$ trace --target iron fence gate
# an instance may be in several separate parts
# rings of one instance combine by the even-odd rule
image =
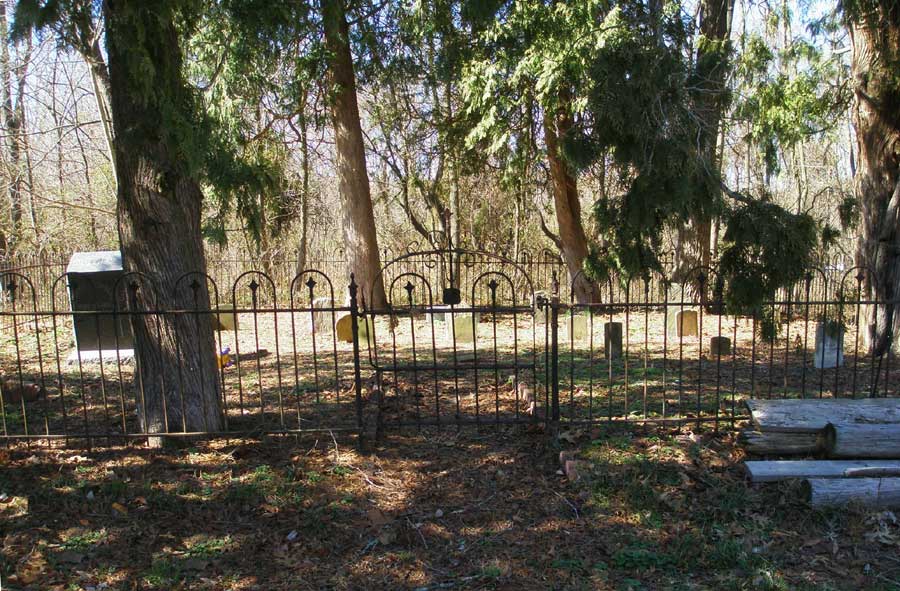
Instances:
[[[245,271],[221,290],[212,276],[189,272],[170,285],[158,285],[153,278],[131,273],[117,280],[109,308],[74,310],[57,305],[87,288],[63,274],[46,287],[34,284],[28,272],[1,272],[0,318],[0,436],[5,442],[28,441],[88,446],[154,437],[235,436],[259,433],[294,434],[326,430],[365,433],[370,425],[391,430],[422,430],[469,426],[568,425],[645,421],[733,424],[742,414],[742,400],[755,397],[846,397],[899,395],[892,346],[880,357],[868,346],[870,318],[884,306],[897,304],[865,299],[866,270],[854,268],[839,275],[813,269],[796,285],[768,295],[762,309],[746,317],[726,311],[714,269],[696,269],[680,284],[658,273],[622,281],[612,278],[599,285],[599,302],[580,303],[554,277],[536,284],[527,267],[501,256],[455,249],[410,253],[387,263],[380,271],[388,296],[384,305],[365,307],[372,294],[360,294],[352,276],[345,291],[321,270],[304,270],[284,285],[261,271]],[[141,379],[141,347],[125,348],[127,327],[142,319],[173,346],[167,374]],[[192,383],[216,396],[222,419],[214,429],[188,425],[189,405],[197,392]],[[203,331],[211,329],[215,355],[189,355]],[[148,429],[148,398],[162,397],[161,423]],[[82,338],[99,343],[94,352],[77,345]]]

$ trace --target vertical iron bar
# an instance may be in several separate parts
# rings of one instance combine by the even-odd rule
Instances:
[[[359,315],[357,297],[357,293],[358,287],[355,281],[355,276],[351,272],[349,288],[351,321],[351,328],[353,347],[354,383],[358,440],[361,446],[365,436],[363,422],[363,412],[362,389],[360,359],[358,319]]]

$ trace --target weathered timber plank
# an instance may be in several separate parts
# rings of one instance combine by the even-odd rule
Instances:
[[[862,471],[875,470],[896,471],[896,476],[900,476],[900,460],[789,460],[767,461],[750,460],[743,462],[750,478],[753,483],[773,482],[791,479],[816,478],[839,478],[864,475]],[[874,474],[870,472],[864,473],[869,476],[887,476],[888,472]]]
[[[865,424],[829,423],[824,430],[824,447],[828,456],[839,458],[881,458],[900,459],[900,424]]]
[[[818,433],[785,433],[752,431],[746,430],[741,432],[739,440],[748,453],[756,455],[805,455],[814,454],[822,451],[824,442]]]
[[[893,508],[900,507],[900,478],[847,478],[843,479],[815,478],[805,480],[804,486],[808,502],[814,507],[830,507],[846,505],[851,502],[870,508]]]
[[[895,398],[889,399],[810,399],[748,400],[746,404],[751,414],[751,421],[761,431],[791,433],[813,433],[821,431],[828,423],[843,424],[879,424],[900,423],[900,399]]]

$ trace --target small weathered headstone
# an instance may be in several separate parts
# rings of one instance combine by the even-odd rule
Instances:
[[[588,340],[590,333],[590,318],[589,313],[582,313],[561,318],[560,321],[563,322],[570,333],[570,338],[575,341],[584,341]]]
[[[677,310],[670,310],[668,316],[668,324],[670,336],[679,337],[698,336],[699,332],[698,315],[698,311],[691,309]]]
[[[549,309],[547,303],[550,298],[548,293],[544,291],[536,291],[532,294],[530,303],[535,317],[535,322],[539,324],[546,323]]]
[[[316,298],[312,301],[313,315],[312,323],[317,333],[330,329],[332,320],[332,311],[331,309],[335,307],[331,298],[326,296]]]
[[[457,343],[465,342],[469,343],[474,341],[475,333],[475,328],[480,320],[480,314],[477,312],[466,312],[462,313],[447,314],[447,319],[445,323],[446,329],[446,337],[449,341],[453,340],[455,331],[455,338]]]
[[[731,352],[731,341],[729,337],[719,336],[715,336],[710,338],[710,356],[714,358],[716,357],[729,355]]]
[[[214,331],[235,331],[238,324],[236,313],[226,313],[234,309],[232,305],[220,305],[211,317],[212,323],[212,327]]]
[[[336,331],[338,340],[349,343],[353,343],[352,326],[352,315],[348,312],[339,314],[336,323]],[[360,316],[358,319],[359,335],[360,342],[362,343],[373,334],[373,321],[371,317],[365,317]]]
[[[621,322],[606,322],[604,325],[604,349],[606,358],[610,360],[618,359],[622,357],[623,345],[623,326]]]
[[[577,482],[580,478],[583,467],[582,462],[575,460],[567,460],[564,465],[564,472],[567,479],[571,482]]]
[[[431,305],[431,311],[426,313],[426,321],[429,322],[440,323],[447,322],[450,309],[450,305]]]
[[[816,324],[815,344],[814,367],[820,369],[836,368],[842,365],[844,360],[843,351],[843,347],[844,327],[835,322],[820,322]]]

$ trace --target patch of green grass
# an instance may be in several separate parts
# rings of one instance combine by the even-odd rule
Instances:
[[[666,554],[647,547],[641,544],[632,544],[615,552],[612,557],[611,562],[617,568],[632,571],[645,571],[650,569],[654,569],[658,570],[670,567],[672,562],[670,557]]]
[[[348,475],[352,473],[352,471],[349,467],[345,466],[337,465],[332,469],[332,473],[339,476],[344,476]]]
[[[156,510],[170,511],[175,510],[183,505],[183,500],[176,495],[169,492],[161,488],[154,486],[149,482],[144,485],[142,496],[146,499],[149,506]]]
[[[790,584],[778,573],[771,569],[768,568],[764,569],[758,569],[751,578],[753,588],[762,591],[793,591],[794,587]]]
[[[66,473],[62,473],[50,480],[49,485],[51,488],[59,490],[66,489],[70,489],[76,487],[78,484],[78,480],[74,478],[71,474]]]
[[[70,537],[62,543],[62,547],[66,550],[76,551],[89,549],[99,543],[107,537],[107,533],[105,529],[92,530],[79,534]]]
[[[277,475],[269,465],[262,464],[264,465],[257,466],[251,473],[251,481],[262,484],[273,482],[277,477]]]
[[[576,559],[556,559],[551,564],[552,568],[574,572],[584,571],[585,567],[583,561],[580,559],[574,558]]]
[[[205,558],[211,558],[225,551],[232,541],[231,536],[227,536],[220,538],[211,538],[200,541],[190,545],[187,550],[186,554],[190,557]]]
[[[101,483],[98,491],[100,495],[106,496],[112,498],[117,498],[124,497],[128,489],[127,483],[120,480],[114,480]]]
[[[481,572],[481,576],[491,579],[496,579],[502,577],[502,571],[499,567],[494,565],[490,565],[483,568]]]
[[[149,569],[144,572],[142,576],[143,580],[152,588],[168,589],[179,581],[181,577],[181,569],[177,563],[168,558],[158,558],[154,560]]]
[[[259,487],[253,483],[245,483],[235,479],[230,483],[225,491],[223,502],[231,504],[256,504],[262,499],[263,494]]]
[[[279,484],[272,493],[266,495],[267,500],[275,506],[280,507],[299,504],[303,501],[305,490],[302,484],[296,483],[288,482]]]
[[[210,482],[219,479],[223,474],[219,472],[213,472],[201,471],[200,475],[200,479],[206,482]]]

